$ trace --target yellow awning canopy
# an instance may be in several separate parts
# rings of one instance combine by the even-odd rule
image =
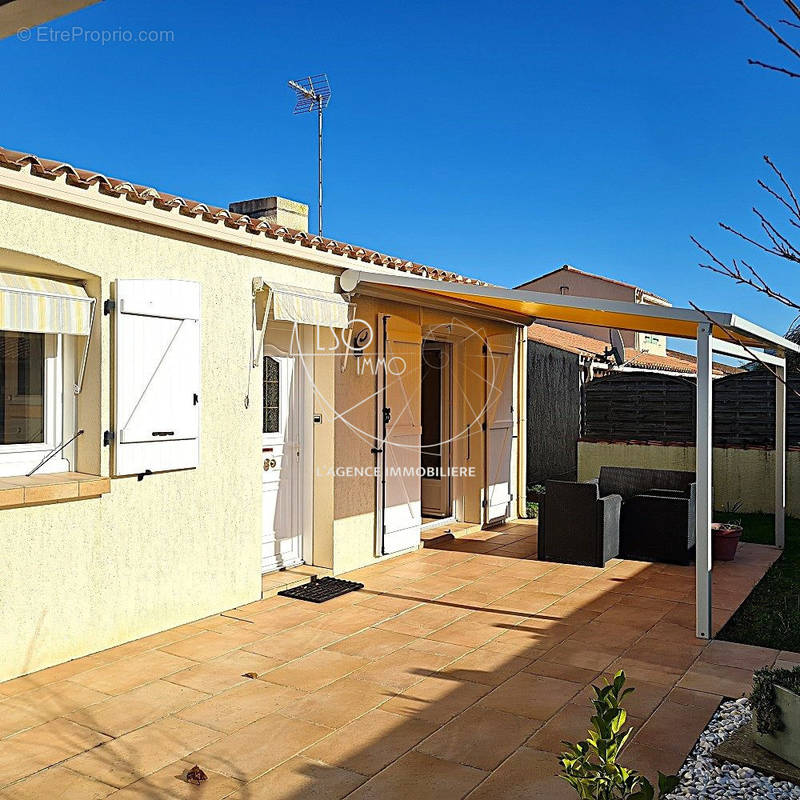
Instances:
[[[581,297],[441,281],[399,274],[395,275],[347,269],[340,277],[341,290],[346,293],[371,286],[377,291],[381,287],[402,289],[410,295],[417,295],[419,302],[424,304],[426,295],[448,298],[486,313],[508,312],[529,319],[570,322],[692,339],[696,338],[699,324],[712,322],[712,336],[724,341],[733,341],[744,346],[777,350],[781,353],[788,351],[800,352],[800,346],[734,314],[723,312],[702,312],[692,309]]]
[[[56,334],[68,334],[88,336],[90,331],[94,299],[89,297],[83,287],[68,283],[46,278],[5,273],[0,273],[0,330]]]
[[[340,294],[279,283],[256,278],[256,291],[269,291],[272,303],[273,319],[318,326],[343,329],[349,326],[349,304]]]

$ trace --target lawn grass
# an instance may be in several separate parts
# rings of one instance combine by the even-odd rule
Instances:
[[[751,594],[720,632],[717,638],[747,644],[800,652],[800,519],[787,518],[785,551],[754,589]],[[740,518],[744,529],[742,541],[772,545],[774,539],[773,516],[764,514],[734,514],[715,514],[715,520],[725,521],[735,517]]]

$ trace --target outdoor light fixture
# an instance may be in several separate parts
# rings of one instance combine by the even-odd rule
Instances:
[[[296,103],[293,113],[297,114],[309,112],[316,110],[318,114],[318,232],[321,237],[323,233],[323,113],[331,98],[331,90],[327,75],[323,73],[318,75],[288,81],[288,85],[296,92]]]

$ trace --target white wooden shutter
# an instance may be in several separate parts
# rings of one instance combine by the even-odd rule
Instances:
[[[115,331],[115,474],[126,475],[197,467],[199,459],[200,345],[200,284],[195,282],[175,280],[134,280],[116,280]]]
[[[510,515],[512,496],[511,492],[513,468],[511,461],[514,423],[514,363],[514,341],[512,335],[501,334],[488,337],[486,359],[486,481],[485,490],[486,504],[485,523],[504,521]]]
[[[383,369],[379,368],[379,392],[377,398],[378,430],[382,437],[384,413],[386,408],[385,438],[380,447],[380,468],[377,478],[379,518],[382,523],[382,553],[389,554],[418,546],[420,539],[421,515],[420,477],[416,471],[420,468],[421,420],[421,327],[416,323],[396,316],[380,315],[378,328],[382,342],[379,352],[386,365],[385,386],[381,385],[384,378]]]

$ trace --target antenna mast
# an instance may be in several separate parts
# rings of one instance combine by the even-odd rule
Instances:
[[[331,90],[327,75],[323,73],[318,75],[288,81],[288,86],[296,92],[296,103],[293,113],[297,114],[309,112],[316,110],[318,114],[318,232],[321,237],[323,233],[323,113],[331,98]]]

